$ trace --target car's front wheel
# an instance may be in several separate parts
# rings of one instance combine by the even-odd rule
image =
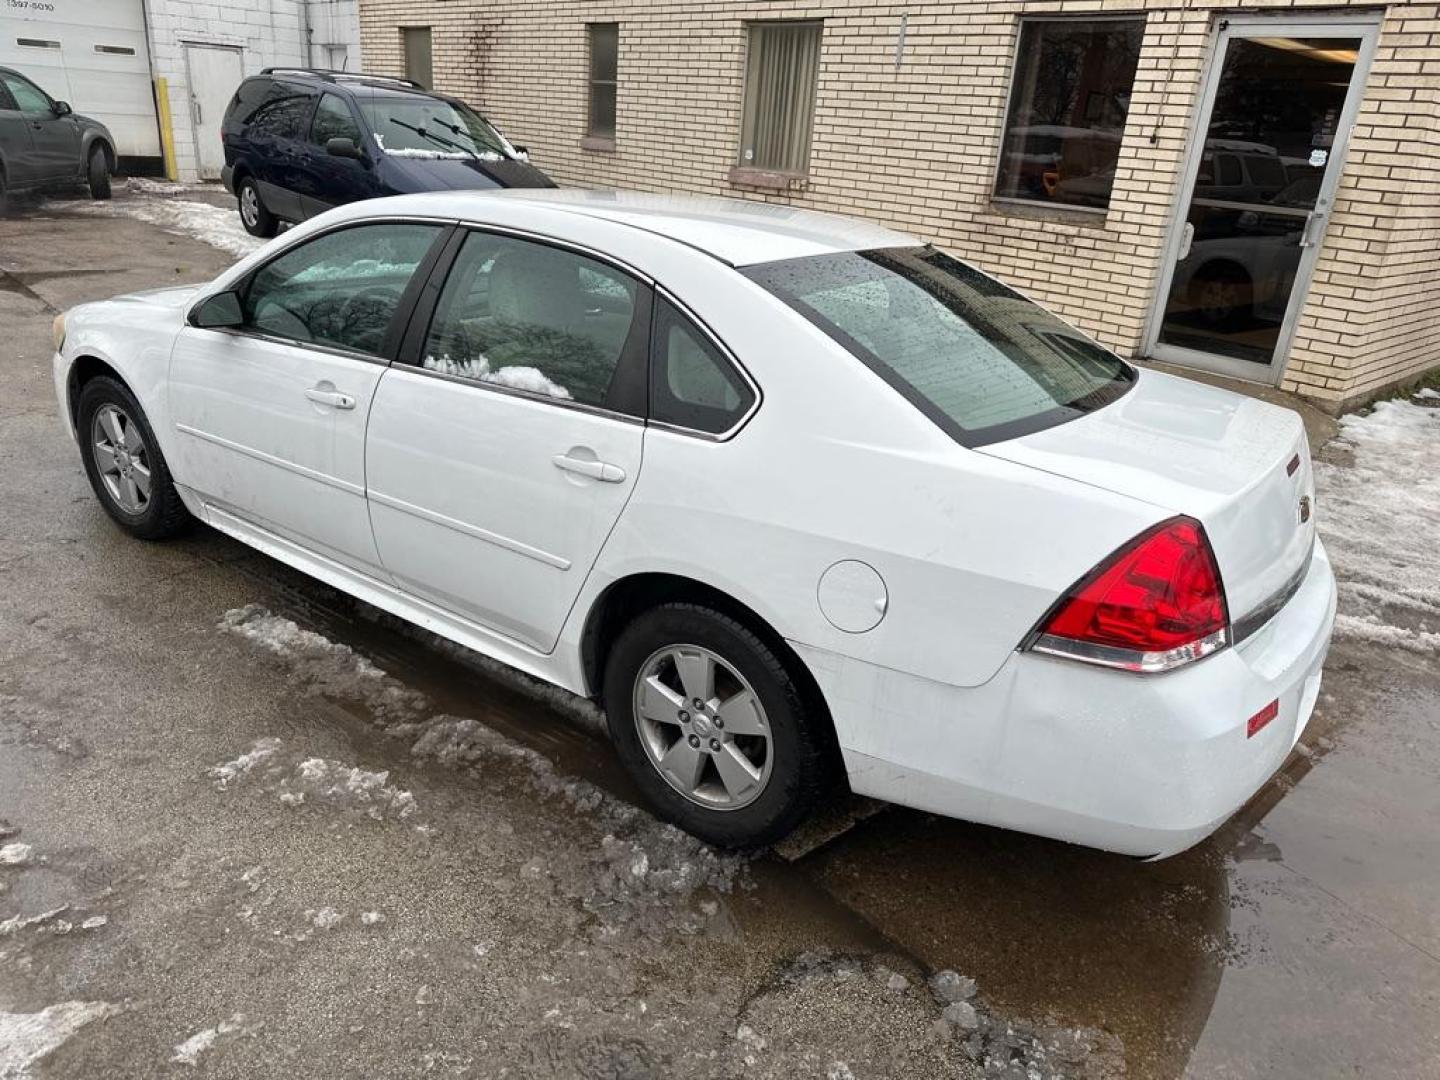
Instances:
[[[111,177],[107,157],[103,147],[96,145],[92,149],[88,160],[86,178],[89,191],[94,200],[107,200],[111,198]]]
[[[733,617],[694,603],[667,603],[645,612],[628,625],[611,648],[604,677],[604,699],[609,728],[622,762],[660,816],[707,841],[724,847],[751,848],[774,842],[788,833],[809,813],[834,776],[825,718],[807,706],[804,693],[780,657],[761,637]]]
[[[243,227],[252,235],[263,238],[273,237],[278,232],[278,220],[265,206],[261,198],[256,182],[251,177],[245,177],[237,183],[236,192],[239,212]]]
[[[179,534],[192,521],[173,483],[159,445],[138,402],[125,385],[108,377],[97,377],[84,384],[78,403],[77,428],[86,473],[96,494],[109,516],[128,533],[143,539],[163,539]]]

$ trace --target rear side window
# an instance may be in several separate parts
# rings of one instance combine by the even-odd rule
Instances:
[[[241,83],[227,108],[224,120],[225,124],[242,124],[249,123],[254,112],[264,101],[270,88],[275,83],[268,79],[251,79]]]
[[[311,141],[323,148],[333,138],[349,138],[358,148],[362,143],[360,129],[347,103],[334,94],[326,93],[321,96],[312,121],[311,132]]]
[[[242,304],[246,328],[269,336],[330,346],[378,356],[407,285],[440,230],[439,226],[412,223],[384,222],[329,232],[296,247],[262,267],[252,278]]]
[[[571,251],[506,236],[473,231],[464,242],[442,290],[421,356],[421,366],[434,371],[562,400],[627,412],[634,411],[625,388],[617,378],[622,360],[644,344],[644,307],[640,284],[617,268]]]
[[[308,89],[292,84],[275,82],[264,100],[255,110],[249,119],[248,133],[251,137],[294,138],[301,137],[308,117],[311,103],[316,95]]]
[[[969,446],[998,441],[1058,424],[1114,401],[1132,385],[1135,373],[1122,360],[1064,321],[988,276],[931,247],[912,247],[831,254],[757,265],[744,273],[806,317],[881,376],[952,437]]]
[[[660,299],[657,303],[651,353],[650,418],[656,421],[710,434],[721,434],[733,428],[749,411],[755,400],[754,392],[708,337],[670,303]]]

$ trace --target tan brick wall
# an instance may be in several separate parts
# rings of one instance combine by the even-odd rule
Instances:
[[[1134,0],[993,0],[892,4],[844,0],[819,5],[787,0],[361,0],[362,44],[367,71],[402,74],[401,25],[431,25],[436,85],[478,104],[560,184],[726,194],[869,217],[946,246],[1051,305],[1125,355],[1139,355],[1155,291],[1200,83],[1219,12],[1318,8],[1304,3],[1178,5]],[[1290,355],[1283,385],[1336,406],[1440,363],[1440,15],[1435,4],[1400,3],[1388,6],[1335,207]],[[1020,14],[1145,11],[1147,25],[1109,212],[1093,221],[997,206],[990,199]],[[746,19],[823,18],[824,34],[808,185],[784,195],[730,185],[739,135]],[[586,22],[621,23],[616,149],[583,150],[586,104]],[[909,12],[903,63],[895,67],[901,13]]]

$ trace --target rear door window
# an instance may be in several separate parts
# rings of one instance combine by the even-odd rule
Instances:
[[[641,317],[647,309],[639,282],[614,266],[569,250],[507,236],[471,231],[455,260],[439,298],[420,359],[421,367],[441,373],[550,398],[635,414],[643,408],[643,398],[637,405],[626,381],[619,376],[623,361],[639,352],[642,365],[647,326]]]
[[[249,133],[252,137],[291,138],[302,137],[315,94],[306,88],[293,84],[275,82],[263,102],[254,112],[249,123]]]
[[[1122,360],[1066,322],[992,278],[934,248],[912,247],[821,255],[752,266],[743,272],[810,320],[882,377],[932,420],[964,445],[976,446],[1056,425],[1115,400],[1133,384],[1134,371]]]

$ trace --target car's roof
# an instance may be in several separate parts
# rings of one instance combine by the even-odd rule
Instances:
[[[829,253],[919,245],[917,238],[865,221],[780,205],[716,197],[573,189],[509,189],[500,191],[429,193],[387,200],[389,212],[403,211],[405,203],[414,199],[417,210],[481,222],[492,221],[495,215],[483,213],[487,201],[502,200],[562,214],[575,214],[605,220],[671,238],[732,265],[740,266]]]

